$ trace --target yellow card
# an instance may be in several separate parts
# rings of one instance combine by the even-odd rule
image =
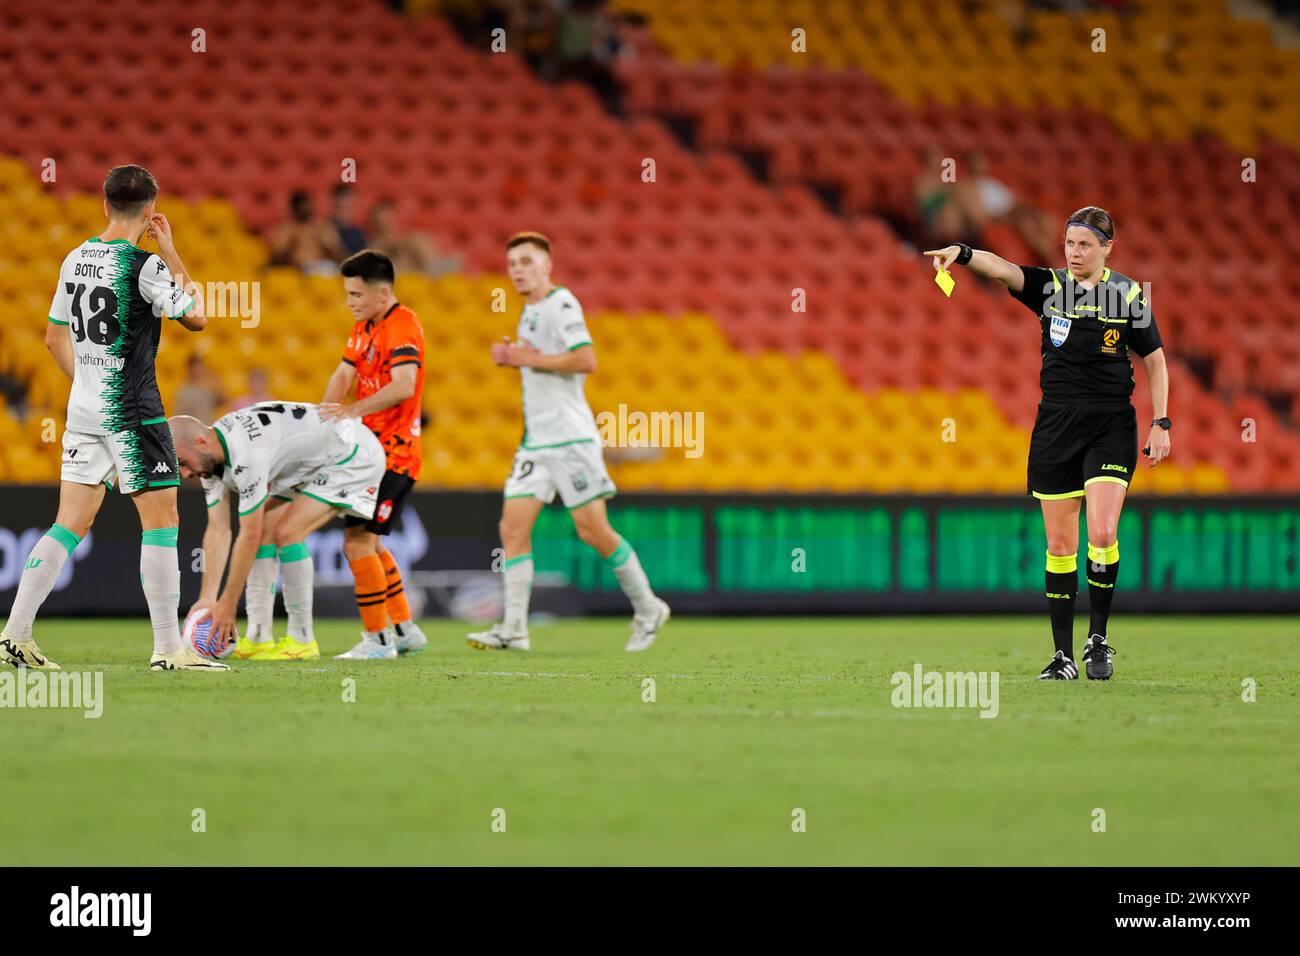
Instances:
[[[955,279],[946,271],[940,270],[935,272],[935,282],[947,297],[951,297],[955,284]]]

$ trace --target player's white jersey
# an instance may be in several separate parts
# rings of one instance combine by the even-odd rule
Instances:
[[[222,497],[223,487],[231,490],[237,498],[237,510],[242,515],[254,510],[271,494],[290,496],[298,492],[311,493],[312,483],[317,476],[347,462],[356,455],[360,441],[368,438],[367,447],[378,442],[355,418],[322,422],[317,405],[289,402],[264,402],[231,412],[213,424],[227,459],[219,475],[202,480],[208,506],[216,504]],[[375,477],[375,484],[382,473],[382,467]]]
[[[67,429],[90,435],[116,434],[135,427],[165,420],[153,366],[160,340],[162,317],[177,318],[192,309],[193,298],[176,285],[163,260],[122,239],[104,242],[92,237],[70,252],[63,262],[48,321],[68,328],[74,350],[74,375],[68,406]]]
[[[524,423],[525,429],[521,447],[530,450],[583,441],[600,441],[599,433],[584,391],[585,375],[541,371],[521,367]],[[592,343],[581,305],[573,294],[564,287],[556,287],[541,302],[525,305],[518,328],[518,339],[532,345],[544,354],[561,354]]]

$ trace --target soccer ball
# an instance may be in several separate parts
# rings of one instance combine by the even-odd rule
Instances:
[[[211,629],[211,618],[210,609],[200,608],[193,611],[185,620],[182,631],[183,640],[202,657],[225,660],[230,657],[235,647],[233,639],[229,640],[221,647],[215,647],[210,635]]]

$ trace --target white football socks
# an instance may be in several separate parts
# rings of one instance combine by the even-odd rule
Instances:
[[[288,620],[288,635],[299,643],[308,644],[314,639],[312,618],[314,569],[309,550],[302,541],[279,548],[278,556],[284,581],[283,598]]]
[[[249,641],[256,643],[273,642],[273,620],[275,585],[279,568],[275,545],[269,543],[259,546],[245,589],[245,607],[248,624],[246,636]]]
[[[529,604],[534,575],[533,553],[529,552],[506,560],[503,565],[504,583],[504,613],[503,624],[506,631],[511,634],[527,634],[527,628]]]
[[[34,545],[25,563],[9,618],[3,629],[12,638],[25,641],[31,639],[33,622],[40,607],[53,588],[64,566],[81,538],[56,523]]]
[[[645,618],[653,616],[656,611],[655,598],[647,577],[634,550],[622,537],[617,549],[606,558],[621,588],[632,604],[635,616]]]
[[[180,574],[177,553],[178,527],[144,530],[141,541],[140,574],[143,591],[149,608],[154,635],[154,654],[170,655],[180,650],[182,643],[178,620],[178,611],[180,592]]]

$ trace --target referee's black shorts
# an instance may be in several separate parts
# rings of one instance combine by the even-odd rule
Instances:
[[[1087,486],[1096,482],[1113,482],[1128,486],[1137,463],[1138,447],[1136,412],[1132,404],[1095,406],[1054,403],[1041,401],[1032,434],[1028,463],[1028,492],[1038,499],[1082,497]]]
[[[375,515],[371,520],[352,516],[345,517],[345,526],[365,525],[368,531],[380,535],[388,535],[401,511],[404,503],[415,482],[412,477],[387,469],[379,485]]]

